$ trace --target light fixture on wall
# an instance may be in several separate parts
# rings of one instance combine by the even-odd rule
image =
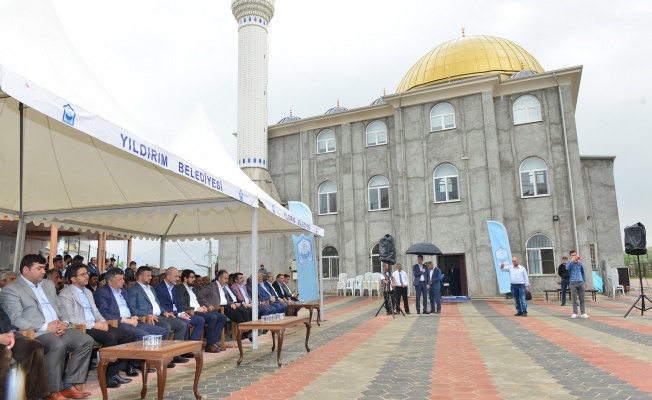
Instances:
[[[553,215],[552,217],[553,221],[558,221],[559,219],[559,215]]]

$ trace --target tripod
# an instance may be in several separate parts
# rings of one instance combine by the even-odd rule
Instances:
[[[384,291],[384,300],[380,307],[375,315],[375,318],[379,314],[383,307],[388,306],[391,311],[392,317],[393,318],[394,318],[396,313],[395,310],[394,296],[394,292],[390,291],[386,288]],[[401,309],[400,313],[404,316],[406,316],[405,315]]]
[[[640,262],[640,255],[637,255],[638,273],[639,277],[640,289],[640,293],[638,298],[634,304],[630,308],[624,316],[625,319],[629,313],[635,308],[641,310],[641,316],[646,311],[652,307],[646,307],[645,302],[645,298],[652,305],[652,301],[645,295],[644,290],[642,278],[642,272]],[[638,306],[639,300],[641,303],[640,307]]]

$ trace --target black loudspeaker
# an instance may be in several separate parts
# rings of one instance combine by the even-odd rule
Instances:
[[[395,264],[396,260],[396,253],[394,241],[393,237],[389,234],[386,234],[380,239],[379,244],[379,258],[381,262],[385,262],[390,265]]]
[[[624,229],[625,251],[627,254],[634,255],[642,255],[647,254],[646,239],[646,231],[644,225],[639,222],[635,225],[629,226]]]

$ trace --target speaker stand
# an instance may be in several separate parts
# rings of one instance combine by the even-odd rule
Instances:
[[[634,304],[630,308],[624,316],[625,319],[629,313],[635,308],[640,310],[642,316],[645,312],[651,308],[650,306],[646,307],[645,300],[647,299],[648,303],[652,305],[652,301],[645,295],[644,290],[642,279],[642,272],[640,262],[640,255],[637,255],[638,273],[639,277],[640,289],[640,293],[638,298]],[[640,308],[638,305],[639,301],[641,303]]]

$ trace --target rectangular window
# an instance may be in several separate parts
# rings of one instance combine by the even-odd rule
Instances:
[[[522,124],[527,122],[526,111],[525,109],[517,109],[519,110],[514,110],[514,124]]]
[[[335,278],[339,276],[339,259],[338,257],[334,257],[332,258],[331,259],[331,278]]]
[[[544,195],[548,194],[547,176],[547,172],[545,171],[535,171],[536,183],[536,194],[539,195]]]
[[[435,198],[436,202],[445,202],[446,200],[446,191],[445,178],[436,178],[435,181]]]
[[[457,178],[447,178],[448,182],[448,201],[455,200],[459,199],[458,189]]]
[[[590,261],[592,270],[596,271],[597,269],[597,264],[596,259],[597,261],[596,252],[596,245],[594,244],[589,244],[590,255],[591,259]]]
[[[367,134],[367,146],[373,146],[377,144],[376,134],[372,133],[368,133],[370,134]]]
[[[322,214],[327,214],[328,212],[328,194],[322,193],[324,194],[319,194],[319,213]]]
[[[535,195],[534,190],[534,186],[532,173],[530,172],[523,172],[522,174],[521,172],[522,190],[522,196],[533,196]]]
[[[388,188],[381,188],[379,189],[380,195],[380,207],[383,209],[388,209],[389,207],[389,193]]]
[[[329,262],[330,258],[326,257],[324,258],[322,258],[322,270],[323,278],[329,278],[330,264]]]
[[[327,141],[328,147],[328,152],[334,152],[335,150],[335,139],[332,139]]]
[[[556,274],[556,267],[554,257],[554,249],[540,249],[541,253],[542,273],[545,274]]]
[[[369,197],[370,206],[370,210],[375,210],[379,209],[379,205],[378,190],[374,188],[369,190],[369,194],[370,198]]]
[[[336,213],[337,211],[337,193],[328,193],[328,198],[329,208],[328,212],[332,213]]]
[[[454,115],[452,114],[447,114],[449,115],[444,115],[444,125],[446,129],[449,129],[454,128]]]
[[[440,116],[436,116],[431,118],[431,130],[434,131],[438,131],[443,130],[443,118]]]
[[[527,109],[528,121],[531,122],[536,121],[540,121],[541,119],[540,112],[540,108],[536,107],[537,108],[529,108]]]
[[[533,250],[527,250],[527,254],[528,258],[527,259],[528,269],[529,274],[542,274],[541,261],[540,254],[538,248]]]
[[[373,256],[372,254],[371,263],[372,263],[371,267],[371,271],[374,272],[381,272],[381,263],[380,258],[378,254],[374,254]]]
[[[325,153],[326,151],[326,141],[319,141],[318,144],[318,153]]]
[[[387,133],[384,131],[380,132],[379,132],[377,136],[377,144],[386,144],[387,142]]]

